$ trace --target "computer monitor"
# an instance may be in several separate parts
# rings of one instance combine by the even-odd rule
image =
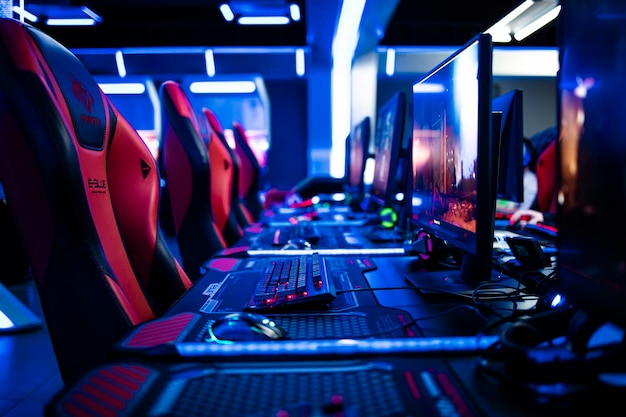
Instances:
[[[495,205],[495,175],[496,149],[492,132],[492,40],[489,34],[479,34],[441,63],[413,85],[413,217],[414,227],[458,250],[463,254],[460,269],[407,274],[406,279],[418,288],[443,293],[471,292],[479,283],[490,281],[492,276],[492,246]]]
[[[406,94],[398,90],[381,108],[378,114],[374,142],[374,173],[370,191],[370,196],[373,202],[378,208],[387,207],[392,207],[394,200],[396,178],[402,145],[402,141],[406,106]]]
[[[348,191],[351,195],[352,199],[362,200],[364,196],[364,172],[366,161],[369,155],[370,129],[370,118],[367,116],[354,126],[347,140],[346,159],[348,165],[346,168],[346,184]]]
[[[492,111],[501,113],[501,118],[499,144],[499,158],[497,178],[496,198],[517,203],[523,202],[524,198],[524,143],[523,120],[523,90],[515,89],[492,99]]]
[[[560,295],[575,308],[586,312],[599,323],[609,320],[626,329],[626,258],[624,254],[626,246],[626,121],[624,113],[626,55],[622,43],[615,40],[626,38],[626,29],[623,18],[626,14],[626,3],[620,0],[599,0],[592,2],[577,0],[568,0],[567,6],[562,8],[559,27],[561,32],[559,85],[559,124],[558,161],[560,161],[560,180],[558,218],[558,278]]]

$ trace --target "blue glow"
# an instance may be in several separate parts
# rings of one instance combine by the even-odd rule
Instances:
[[[309,340],[287,341],[257,342],[238,342],[234,344],[227,345],[215,343],[204,343],[186,342],[176,344],[176,348],[180,355],[184,357],[195,356],[199,357],[218,356],[235,356],[245,354],[271,354],[278,355],[293,354],[300,355],[304,354],[315,355],[322,353],[351,355],[357,353],[434,352],[464,351],[468,352],[485,350],[498,340],[499,336],[453,336],[451,337],[432,337],[412,339],[400,338],[363,340],[348,339],[332,340]]]
[[[339,19],[332,47],[331,96],[331,114],[332,122],[330,165],[330,175],[339,179],[344,175],[345,147],[345,139],[351,128],[351,76],[352,62],[359,37],[359,28],[366,0],[343,0]]]
[[[311,254],[315,252],[321,255],[404,255],[405,251],[403,247],[388,247],[386,248],[353,248],[331,249],[291,249],[287,250],[271,249],[248,250],[247,254],[251,256],[263,256],[267,255],[276,256],[290,256]]]

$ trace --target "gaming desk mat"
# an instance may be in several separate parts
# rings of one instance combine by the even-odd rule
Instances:
[[[262,362],[221,361],[217,362],[185,362],[123,361],[106,364],[92,370],[76,383],[63,389],[46,407],[46,417],[88,415],[129,416],[241,417],[282,416],[373,416],[384,417],[427,416],[481,416],[479,408],[471,401],[443,358],[437,357],[411,357],[395,355],[371,358],[331,359],[300,361],[280,361],[266,360]]]
[[[309,340],[378,337],[391,338],[424,336],[417,325],[411,322],[411,316],[406,311],[381,305],[371,290],[359,290],[370,287],[362,274],[377,269],[375,260],[370,257],[347,256],[325,258],[337,291],[345,290],[349,292],[341,293],[326,307],[311,309],[295,308],[260,313],[271,318],[288,332],[289,338],[295,340]],[[256,286],[260,273],[275,257],[253,257],[249,258],[216,258],[206,263],[207,271],[162,317],[138,326],[116,346],[116,350],[127,353],[135,353],[165,344],[202,341],[209,326],[220,317],[233,312],[242,311]]]

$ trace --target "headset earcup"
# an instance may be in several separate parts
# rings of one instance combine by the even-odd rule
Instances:
[[[390,229],[396,226],[398,219],[398,214],[393,208],[389,207],[385,207],[380,210],[378,215],[380,224],[384,228]]]
[[[438,258],[437,253],[438,249],[441,244],[438,238],[434,237],[425,231],[420,229],[416,233],[414,238],[412,244],[411,252],[418,255],[417,256],[421,259],[425,261],[430,261],[435,258]]]

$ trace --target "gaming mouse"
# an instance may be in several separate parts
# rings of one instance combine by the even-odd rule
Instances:
[[[271,319],[260,314],[245,312],[237,312],[228,314],[216,320],[208,329],[205,341],[209,342],[228,343],[242,341],[258,341],[279,340],[288,338],[287,331],[278,325]]]
[[[306,240],[304,239],[298,238],[296,239],[292,239],[288,240],[286,244],[282,249],[287,249],[285,250],[294,249],[310,249],[312,248],[312,244]]]

